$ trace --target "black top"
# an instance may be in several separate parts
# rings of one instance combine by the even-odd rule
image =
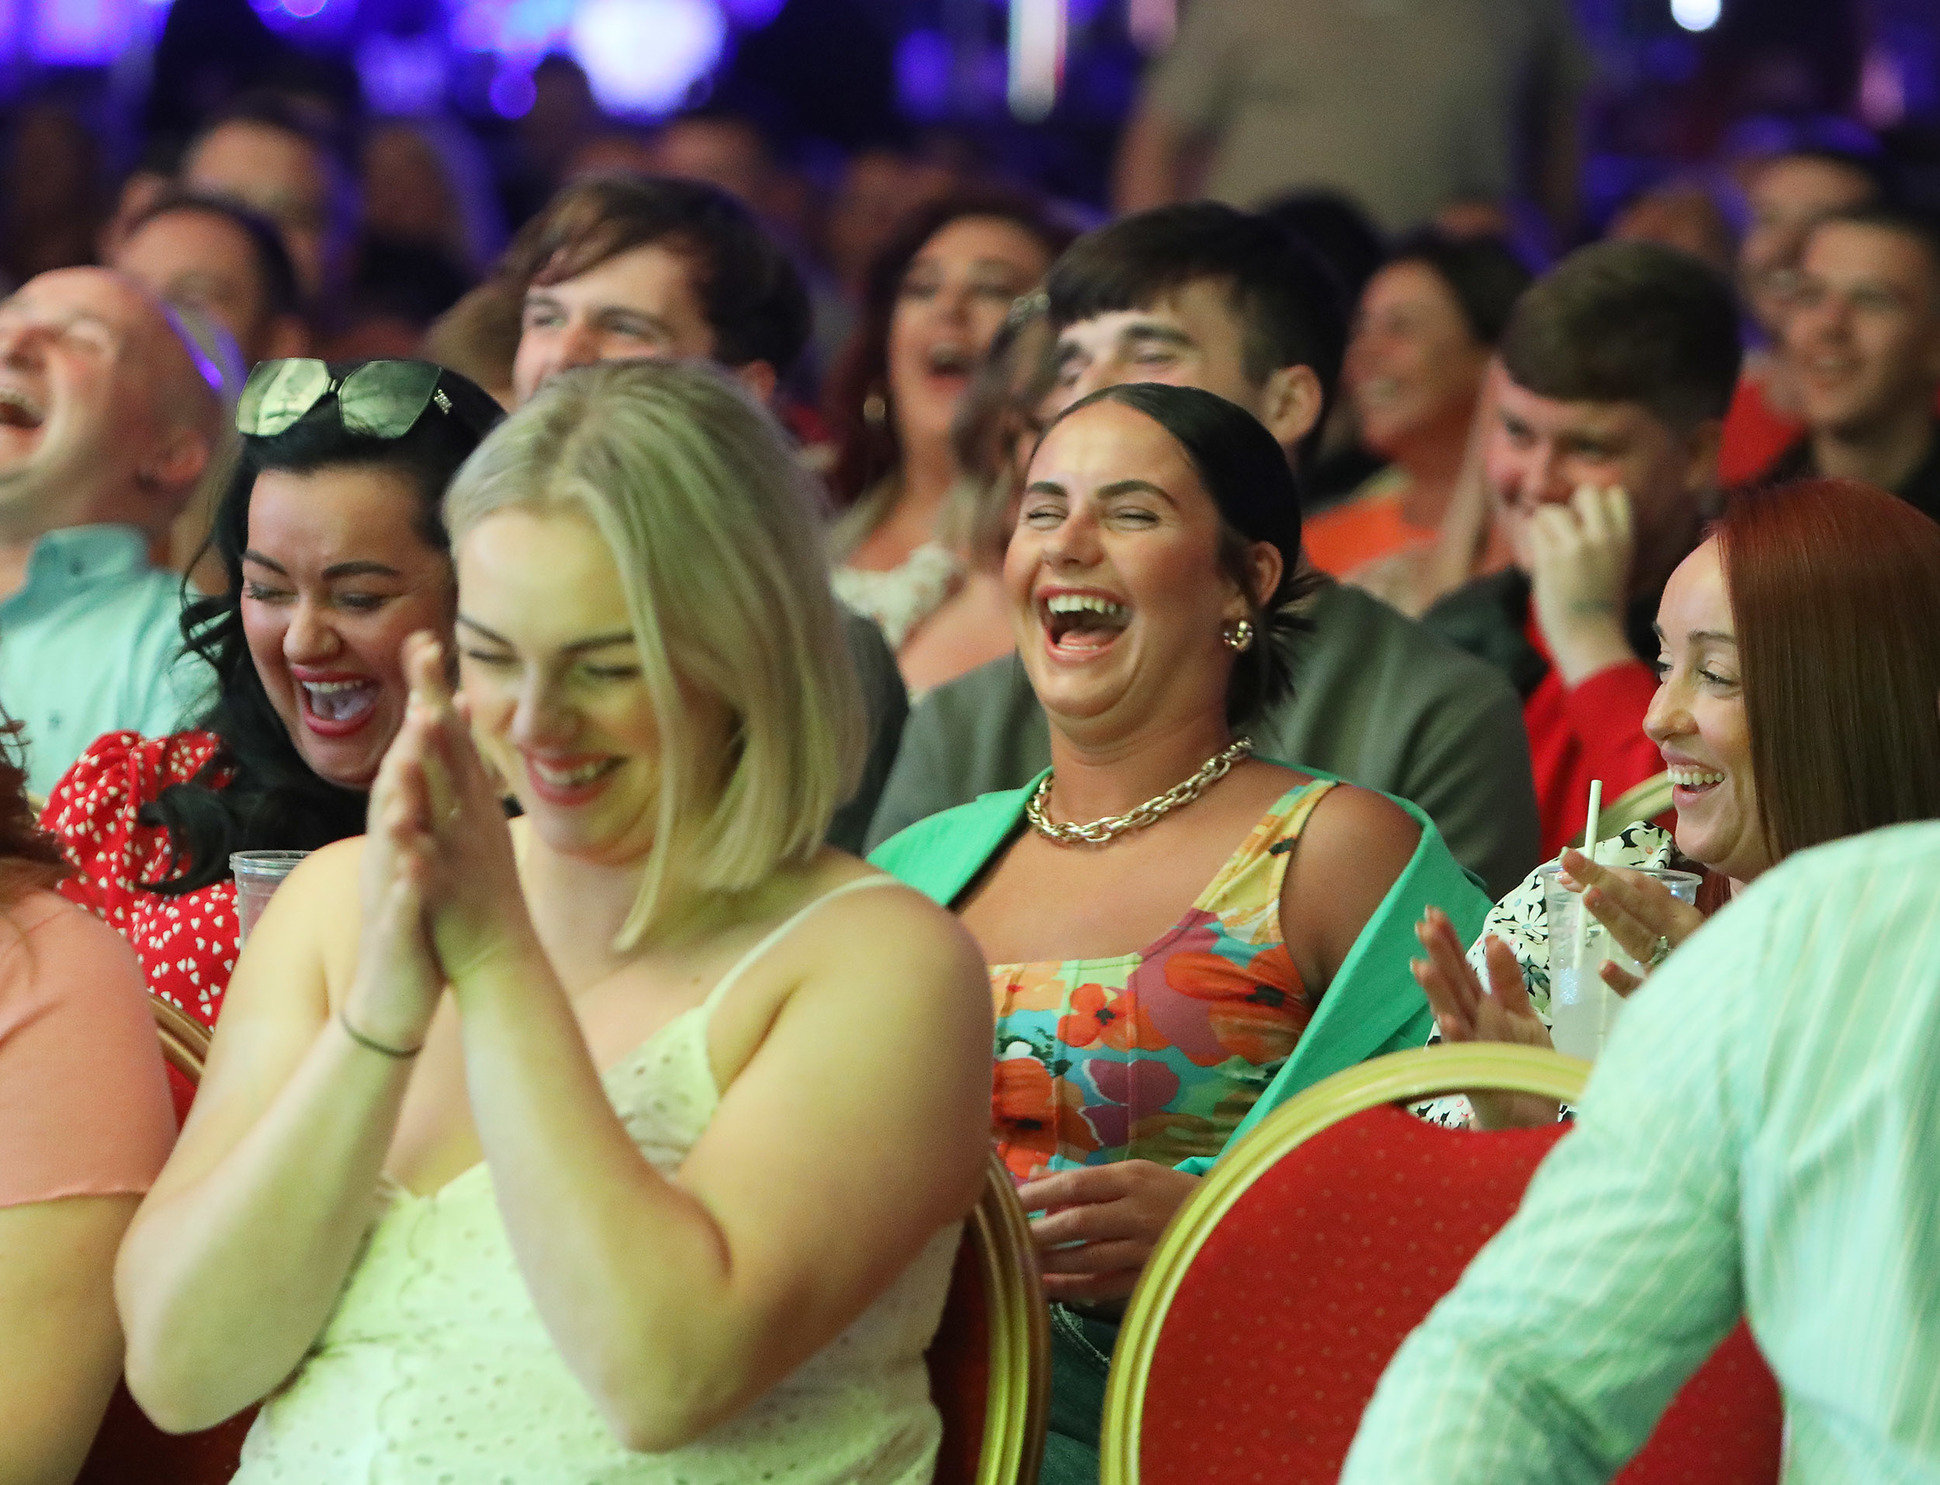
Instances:
[[[1936,419],[1931,428],[1926,452],[1919,464],[1892,491],[1930,518],[1940,521],[1940,419]],[[1796,441],[1753,483],[1757,485],[1769,485],[1797,479],[1817,477],[1820,473],[1814,460],[1811,440],[1808,434]]]

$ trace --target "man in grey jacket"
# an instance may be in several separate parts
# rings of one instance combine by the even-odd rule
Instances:
[[[1261,217],[1201,201],[1139,213],[1081,238],[1053,267],[1046,287],[1057,334],[1059,404],[1114,383],[1153,381],[1197,386],[1226,397],[1259,416],[1296,462],[1334,391],[1346,329],[1335,286],[1303,247]],[[1316,768],[1416,802],[1433,818],[1454,855],[1498,897],[1519,882],[1538,857],[1538,828],[1528,748],[1517,695],[1500,674],[1360,591],[1325,580],[1305,606],[1311,629],[1292,639],[1294,695],[1243,726],[1262,756]],[[1050,762],[1048,728],[1020,663],[1012,655],[935,690],[912,712],[868,836],[871,847],[917,820],[990,791],[1023,786]]]

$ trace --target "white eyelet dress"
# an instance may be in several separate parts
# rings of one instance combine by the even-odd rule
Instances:
[[[490,1168],[481,1161],[428,1197],[392,1186],[330,1320],[291,1383],[265,1404],[246,1442],[234,1485],[743,1485],[780,1481],[792,1485],[922,1485],[930,1480],[941,1425],[930,1399],[924,1354],[940,1319],[961,1225],[940,1230],[913,1264],[843,1333],[745,1411],[689,1445],[658,1455],[623,1450],[556,1350],[522,1280],[496,1205]],[[664,1175],[676,1170],[719,1106],[706,1046],[710,1014],[748,967],[811,912],[844,891],[893,883],[874,876],[844,884],[797,913],[739,962],[700,1005],[678,1016],[603,1076],[607,1094],[645,1158]]]

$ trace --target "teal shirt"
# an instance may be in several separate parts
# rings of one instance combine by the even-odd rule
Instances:
[[[145,535],[133,527],[95,524],[50,532],[34,543],[23,587],[0,604],[0,704],[22,727],[31,793],[44,797],[93,740],[105,732],[128,728],[149,736],[173,733],[194,721],[212,693],[212,678],[201,660],[181,657],[181,575],[150,566]]]
[[[1407,966],[1415,945],[1413,926],[1429,903],[1447,911],[1465,940],[1478,933],[1491,901],[1452,857],[1427,813],[1405,800],[1393,799],[1422,830],[1414,854],[1356,940],[1294,1050],[1234,1132],[1227,1148],[1287,1099],[1335,1072],[1382,1053],[1418,1047],[1427,1040],[1433,1017]],[[1021,789],[993,793],[921,821],[884,842],[868,859],[948,908],[1019,831],[1026,801],[1037,785],[1035,780]],[[1200,1176],[1214,1161],[1201,1156],[1182,1161],[1179,1168]],[[1302,768],[1311,778],[1332,779],[1320,770]]]
[[[1397,1354],[1363,1420],[1342,1485],[1601,1482],[1640,1446],[1670,1398],[1744,1313],[1782,1388],[1789,1422],[1787,1485],[1910,1485],[1940,1481],[1940,823],[1886,829],[1800,854],[1773,871],[1699,933],[1632,999],[1600,1059],[1572,1132],[1543,1164],[1519,1211]]]

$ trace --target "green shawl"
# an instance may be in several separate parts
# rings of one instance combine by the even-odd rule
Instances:
[[[1234,1133],[1235,1142],[1287,1099],[1331,1075],[1377,1055],[1424,1046],[1432,1028],[1432,1015],[1407,963],[1418,950],[1413,928],[1430,903],[1447,911],[1464,943],[1479,935],[1491,900],[1450,854],[1433,822],[1413,803],[1389,796],[1422,830],[1416,850],[1357,939],[1288,1060]],[[1038,780],[1021,789],[996,792],[918,822],[887,840],[870,857],[871,863],[949,907],[1018,831],[1026,802]],[[1179,1168],[1202,1175],[1213,1161],[1197,1156]],[[1332,781],[1334,777],[1314,769],[1300,769],[1314,778]]]

